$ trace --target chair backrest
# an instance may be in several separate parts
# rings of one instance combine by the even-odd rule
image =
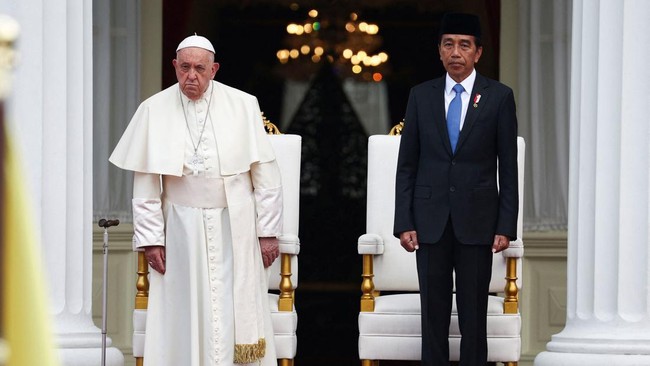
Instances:
[[[366,232],[379,235],[383,239],[384,253],[373,257],[374,275],[374,286],[377,291],[419,291],[415,258],[415,254],[406,252],[392,234],[394,218],[395,178],[401,136],[374,135],[369,137],[368,152],[367,217]],[[518,180],[519,198],[519,213],[517,227],[517,240],[521,242],[523,227],[522,221],[523,203],[523,176],[525,144],[523,138],[518,137],[518,163],[519,175]],[[505,284],[506,259],[502,253],[496,253],[493,259],[492,278],[490,286],[490,292],[503,292]],[[517,264],[518,277],[517,284],[521,289],[521,257]]]
[[[277,135],[269,135],[276,157],[282,178],[283,190],[283,235],[292,235],[298,238],[299,217],[300,177],[301,149],[301,136],[297,135],[283,134]],[[269,273],[269,288],[276,290],[279,288],[280,278],[280,260],[276,260],[270,268]],[[298,261],[297,256],[292,256],[291,268],[292,272],[291,280],[294,290],[298,283]]]

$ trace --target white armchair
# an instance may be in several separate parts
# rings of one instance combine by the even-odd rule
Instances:
[[[292,366],[297,350],[297,339],[296,332],[298,319],[294,304],[294,292],[298,283],[298,256],[300,249],[300,241],[298,236],[299,216],[301,141],[301,137],[297,135],[286,135],[280,134],[277,128],[265,119],[265,126],[275,152],[282,178],[283,188],[283,233],[280,238],[280,256],[267,271],[269,282],[269,302],[274,333],[274,342],[279,366]],[[138,252],[137,289],[133,319],[134,330],[133,337],[133,355],[136,359],[136,366],[143,366],[144,346],[149,285],[148,280],[148,265],[143,252]]]
[[[269,293],[269,300],[273,325],[276,354],[280,366],[291,366],[297,352],[297,339],[296,332],[298,319],[294,304],[294,291],[298,283],[298,256],[300,249],[300,241],[298,236],[299,218],[300,174],[301,152],[301,137],[297,135],[289,135],[275,134],[270,136],[281,173],[283,186],[283,234],[280,238],[280,260],[276,260],[269,270],[269,290],[278,290],[279,294]]]
[[[421,334],[419,289],[415,255],[404,250],[397,239],[392,236],[394,214],[395,178],[400,136],[374,135],[369,138],[368,153],[367,232],[358,239],[358,253],[363,256],[362,293],[359,317],[359,356],[363,366],[377,365],[379,360],[421,360]],[[519,214],[517,226],[517,240],[511,242],[509,250],[494,254],[490,292],[496,294],[489,297],[487,326],[488,344],[488,361],[493,362],[502,362],[509,366],[516,365],[520,357],[521,341],[521,318],[518,308],[518,291],[521,287],[521,261],[523,254],[522,230],[523,178],[525,144],[523,138],[518,137],[519,194]],[[449,335],[450,361],[459,361],[460,333],[454,300]],[[381,295],[382,290],[391,294]]]

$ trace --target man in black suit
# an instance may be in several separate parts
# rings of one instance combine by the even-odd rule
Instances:
[[[517,123],[513,92],[507,86],[476,73],[474,66],[482,55],[480,23],[475,15],[457,13],[444,15],[439,36],[439,54],[446,71],[446,76],[419,84],[411,89],[401,140],[396,178],[396,196],[394,234],[408,252],[416,251],[422,310],[422,364],[432,366],[449,365],[448,334],[452,307],[453,275],[455,270],[457,308],[462,337],[460,366],[485,365],[487,361],[486,318],[488,294],[493,253],[503,251],[515,237],[518,208],[517,165]]]

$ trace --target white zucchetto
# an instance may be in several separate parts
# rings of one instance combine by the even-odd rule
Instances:
[[[211,42],[205,37],[194,34],[184,39],[178,46],[176,52],[184,48],[192,47],[196,47],[204,49],[209,51],[213,53],[216,53],[214,48]]]

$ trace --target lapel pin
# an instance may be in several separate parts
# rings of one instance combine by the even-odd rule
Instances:
[[[481,98],[481,94],[477,93],[474,98],[473,107],[476,108],[478,107],[478,104]]]

